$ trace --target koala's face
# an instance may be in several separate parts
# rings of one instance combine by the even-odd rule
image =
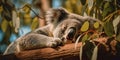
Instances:
[[[56,30],[55,28],[53,35],[54,33],[54,37],[62,38],[60,39],[64,41],[62,42],[66,43],[68,40],[74,42],[75,40],[75,38],[77,35],[81,26],[81,22],[75,19],[67,19],[63,21],[56,27]]]
[[[65,42],[68,40],[73,41],[71,42],[75,42],[76,38],[79,33],[80,28],[81,26],[81,22],[75,19],[67,19],[69,20],[65,22],[69,23],[66,25],[66,29],[62,29],[64,30],[64,34],[62,38],[66,41]]]
[[[73,13],[69,13],[68,11],[63,8],[59,8],[57,9],[53,9],[49,10],[46,14],[46,19],[47,23],[52,25],[52,28],[50,29],[53,34],[54,37],[61,38],[61,40],[63,40],[66,44],[66,41],[70,40],[74,42],[76,40],[77,34],[80,34],[78,33],[80,29],[80,28],[82,25],[86,20],[90,21],[90,25],[94,22],[92,21],[97,21],[97,20],[90,17],[84,17]]]

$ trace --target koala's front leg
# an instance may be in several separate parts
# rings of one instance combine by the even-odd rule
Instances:
[[[44,35],[38,34],[29,34],[21,38],[18,42],[18,48],[20,51],[23,50],[38,49],[40,48],[51,47],[56,47],[62,44],[62,41],[58,38],[49,37]]]
[[[67,39],[64,38],[65,33],[64,35],[66,28],[66,26],[58,25],[60,26],[57,26],[53,33],[53,36],[56,38],[60,38],[62,41],[64,46],[65,42],[66,44]]]
[[[50,47],[54,47],[52,48],[63,45],[63,43],[61,39],[59,38],[48,37],[51,38],[51,41],[47,43],[47,45],[45,46]]]

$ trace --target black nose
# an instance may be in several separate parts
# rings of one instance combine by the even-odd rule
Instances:
[[[72,27],[68,30],[67,39],[72,40],[73,39],[76,32],[76,28]]]

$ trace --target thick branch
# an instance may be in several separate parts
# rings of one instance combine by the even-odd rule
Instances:
[[[25,51],[18,53],[8,55],[2,56],[1,55],[0,60],[2,59],[5,60],[62,60],[60,59],[65,60],[67,59],[70,60],[76,59],[74,60],[79,60],[79,56],[78,58],[79,54],[81,43],[78,43],[77,48],[76,50],[75,48],[75,44],[66,44],[66,45],[55,49],[53,48],[46,48],[33,50]]]

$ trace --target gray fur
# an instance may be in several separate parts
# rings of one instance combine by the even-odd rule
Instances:
[[[64,9],[62,8],[58,8],[60,9],[50,9],[50,10],[46,12],[46,14],[45,18],[48,24],[46,26],[39,28],[34,31],[27,34],[18,38],[16,41],[11,43],[8,47],[4,53],[4,55],[13,53],[17,53],[21,51],[35,49],[50,47],[55,47],[59,46],[64,43],[66,43],[68,38],[67,38],[70,33],[71,33],[71,32],[75,35],[70,35],[73,37],[72,40],[75,40],[80,28],[84,22],[85,21],[87,20],[91,22],[96,21],[98,20],[96,19],[94,19],[90,17],[83,17],[76,14],[70,13]],[[73,30],[76,32],[72,32],[72,31],[72,29],[70,28],[74,28]],[[70,29],[71,31],[69,31]]]

